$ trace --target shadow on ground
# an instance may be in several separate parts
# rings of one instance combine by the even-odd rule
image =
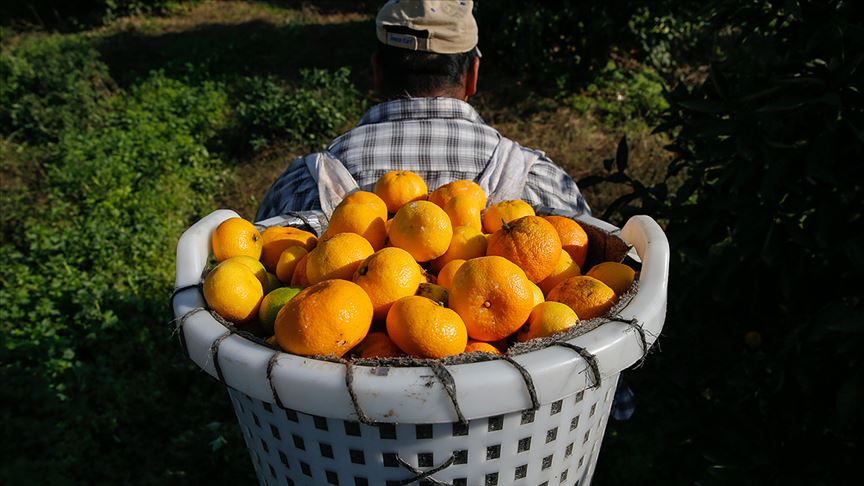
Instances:
[[[369,61],[375,40],[373,21],[352,21],[335,24],[297,24],[278,25],[261,19],[235,24],[204,24],[188,30],[158,34],[151,34],[132,29],[101,38],[96,44],[114,79],[123,87],[128,87],[151,72],[160,70],[171,76],[195,75],[207,79],[230,79],[238,76],[259,75],[273,75],[288,81],[297,80],[301,69],[310,68],[333,69],[348,65],[352,70],[352,80],[363,90],[368,90],[371,73]]]

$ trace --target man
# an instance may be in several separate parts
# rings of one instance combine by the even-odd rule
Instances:
[[[257,213],[257,222],[292,212],[319,231],[335,205],[349,192],[356,189],[370,190],[381,175],[392,170],[411,170],[424,179],[430,191],[452,180],[469,179],[477,181],[491,194],[489,199],[516,198],[528,201],[532,206],[558,209],[576,213],[591,212],[574,181],[542,153],[520,147],[484,123],[479,115],[466,101],[477,92],[480,58],[476,23],[472,13],[473,2],[457,0],[390,0],[378,13],[376,24],[379,47],[372,60],[375,90],[387,100],[371,108],[361,119],[358,126],[334,140],[323,154],[313,154],[296,159],[268,190]],[[618,420],[628,420],[635,409],[633,393],[620,378],[612,408],[612,416]]]
[[[257,213],[257,221],[295,211],[322,210],[328,217],[335,200],[354,189],[370,190],[381,175],[392,170],[411,170],[424,179],[430,191],[452,180],[473,179],[490,192],[499,186],[498,198],[524,199],[533,206],[559,209],[580,213],[589,209],[575,182],[541,152],[522,148],[487,125],[467,101],[476,94],[480,62],[477,25],[472,13],[473,1],[449,0],[389,0],[377,14],[376,27],[379,46],[372,60],[375,89],[386,101],[371,108],[355,128],[335,139],[324,153],[296,159],[269,189]],[[343,180],[334,190],[326,181]]]

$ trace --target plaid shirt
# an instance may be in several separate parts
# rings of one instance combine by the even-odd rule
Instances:
[[[379,177],[391,170],[411,170],[425,180],[430,191],[453,180],[466,179],[475,180],[486,166],[502,135],[484,122],[469,103],[450,98],[412,98],[389,101],[372,107],[361,119],[358,126],[335,139],[327,150],[344,164],[362,190],[371,191]],[[543,155],[532,167],[522,197],[535,207],[545,207],[580,212],[590,211],[576,184],[568,174]],[[301,159],[295,159],[269,189],[258,210],[257,221],[294,211],[320,209],[317,184]]]

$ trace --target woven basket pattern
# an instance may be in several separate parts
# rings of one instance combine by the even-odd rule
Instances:
[[[229,388],[229,393],[261,485],[314,485],[395,486],[450,462],[448,466],[410,484],[430,485],[477,486],[520,484],[535,486],[569,485],[588,485],[596,463],[617,382],[617,375],[605,380],[601,385],[541,406],[538,410],[520,412],[471,420],[466,425],[458,423],[430,424],[389,424],[367,425],[357,422],[311,415],[277,407]]]

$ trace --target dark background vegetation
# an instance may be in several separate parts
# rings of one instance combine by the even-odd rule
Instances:
[[[819,0],[581,1],[479,0],[477,12],[484,55],[479,108],[488,121],[513,138],[546,150],[584,186],[596,213],[620,225],[630,214],[647,213],[663,223],[673,251],[667,323],[659,348],[640,369],[626,373],[638,400],[633,420],[609,423],[595,484],[850,484],[861,450],[864,383],[863,353],[864,205],[864,30],[859,2]],[[224,389],[184,359],[167,323],[175,241],[186,226],[218,206],[233,207],[249,218],[266,187],[295,154],[317,148],[355,122],[370,103],[368,57],[374,44],[371,17],[377,2],[185,2],[162,0],[4,1],[0,31],[0,263],[0,483],[7,484],[249,484],[255,478]]]

